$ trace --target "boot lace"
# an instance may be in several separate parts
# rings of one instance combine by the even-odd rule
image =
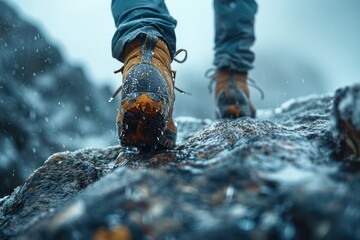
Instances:
[[[212,91],[213,85],[216,80],[215,78],[216,70],[215,68],[210,68],[212,69],[208,69],[205,73],[205,77],[209,79],[210,79],[210,81],[208,85],[209,92],[212,93]],[[246,81],[248,85],[258,90],[261,95],[261,99],[263,100],[265,95],[262,89],[258,86],[256,81],[253,79],[249,77],[247,77]]]
[[[187,50],[183,49],[178,49],[180,50],[177,50],[174,56],[174,61],[178,62],[179,63],[183,63],[187,60],[187,56],[188,56]],[[174,85],[174,89],[183,94],[191,95],[191,93],[189,92],[187,92],[175,86],[176,71],[174,70],[169,69],[168,68],[169,72],[171,72]],[[109,103],[113,101],[113,100],[121,91],[123,87],[123,85],[120,85],[119,87],[110,98],[108,101]],[[114,71],[114,74],[121,73],[123,73],[124,67],[123,65],[120,69]],[[183,59],[180,60],[176,58],[182,51],[184,54],[184,55]]]

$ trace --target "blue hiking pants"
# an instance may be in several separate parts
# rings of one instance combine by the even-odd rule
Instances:
[[[257,5],[255,0],[214,0],[215,18],[215,52],[214,65],[218,68],[228,68],[241,72],[246,72],[252,68],[252,64],[254,60],[254,54],[250,49],[255,40],[254,31],[254,20],[257,9]],[[176,49],[176,38],[174,29],[177,23],[175,19],[171,17],[163,0],[112,0],[112,12],[117,29],[112,40],[112,51],[113,57],[123,62],[125,45],[139,36],[147,34],[152,34],[157,36],[166,42],[169,47],[171,56],[173,59]]]

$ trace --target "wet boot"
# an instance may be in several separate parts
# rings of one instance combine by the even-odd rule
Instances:
[[[124,66],[121,70],[123,74],[123,84],[121,88],[121,100],[120,109],[117,118],[118,133],[120,142],[124,146],[137,147],[139,151],[149,151],[166,148],[170,149],[175,146],[177,129],[172,117],[174,102],[174,72],[170,69],[171,59],[167,44],[154,35],[146,35],[146,37],[137,39],[126,45],[124,62]]]
[[[256,110],[254,106],[250,100],[250,94],[247,82],[248,78],[246,73],[240,73],[236,71],[232,70],[228,68],[222,69],[217,69],[214,76],[214,80],[216,84],[215,93],[215,97],[217,105],[217,109],[216,114],[218,118],[237,118],[246,116],[255,117],[256,115]]]

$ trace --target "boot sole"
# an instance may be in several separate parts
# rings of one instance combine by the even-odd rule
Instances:
[[[166,123],[166,113],[168,110],[167,104],[162,95],[153,93],[133,93],[128,95],[122,102],[122,109],[124,113],[121,125],[119,129],[120,142],[124,146],[136,147],[140,151],[151,151],[170,147],[168,146],[164,146],[165,139],[164,134]]]
[[[236,104],[231,104],[227,105],[223,105],[220,107],[219,108],[217,112],[217,117],[218,119],[227,118],[234,119],[247,116],[254,118],[255,118],[255,112],[250,110],[251,109],[247,106],[240,106]]]

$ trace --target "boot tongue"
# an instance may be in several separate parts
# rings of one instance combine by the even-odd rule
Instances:
[[[158,37],[153,35],[146,35],[145,40],[144,38],[142,43],[141,50],[141,63],[145,63],[150,64],[152,63],[152,59],[155,53],[155,48],[157,44],[158,40]]]

